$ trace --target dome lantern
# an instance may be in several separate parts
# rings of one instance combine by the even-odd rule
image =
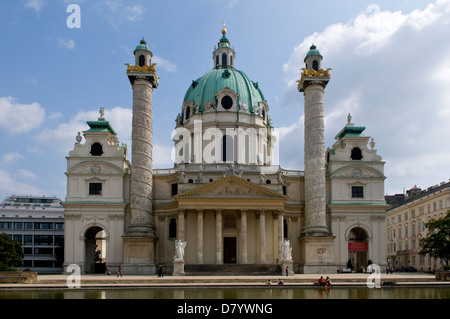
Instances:
[[[219,40],[218,47],[213,51],[214,67],[216,69],[227,69],[234,68],[234,62],[235,54],[234,50],[230,48],[230,42],[226,36],[227,32],[225,23],[223,23],[222,36],[223,37]]]

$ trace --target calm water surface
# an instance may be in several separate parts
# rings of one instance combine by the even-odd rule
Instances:
[[[370,289],[366,287],[336,287],[326,288],[304,287],[285,287],[243,288],[166,288],[141,288],[119,289],[82,289],[60,290],[6,290],[0,291],[0,299],[450,299],[450,287],[387,287]]]

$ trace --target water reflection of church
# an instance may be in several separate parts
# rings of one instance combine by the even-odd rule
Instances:
[[[223,29],[223,35],[213,53],[213,68],[189,85],[176,120],[176,133],[174,137],[176,162],[173,168],[152,170],[152,160],[160,154],[152,152],[152,108],[165,107],[151,104],[153,92],[160,84],[151,60],[152,53],[144,40],[135,49],[135,66],[128,65],[127,74],[133,89],[132,164],[127,160],[127,146],[119,144],[115,131],[102,114],[98,120],[86,122],[90,127],[83,133],[84,139],[77,142],[67,158],[66,228],[65,265],[79,264],[84,272],[94,272],[94,245],[101,240],[102,254],[109,269],[121,266],[123,273],[155,273],[160,264],[170,270],[174,266],[175,240],[186,243],[183,258],[187,274],[207,270],[216,274],[233,267],[242,273],[277,272],[285,259],[282,246],[288,239],[293,271],[297,273],[335,272],[339,268],[345,268],[350,260],[353,267],[366,267],[369,260],[380,265],[385,265],[385,238],[384,163],[374,148],[373,139],[363,135],[364,127],[354,125],[349,117],[345,126],[336,136],[336,143],[324,149],[323,95],[330,78],[329,70],[321,69],[322,57],[314,45],[305,57],[305,66],[299,84],[299,109],[294,118],[301,114],[300,106],[304,103],[305,125],[305,150],[297,155],[305,157],[305,171],[285,170],[274,162],[274,124],[266,101],[259,85],[235,67],[235,53]],[[95,239],[100,230],[104,236]]]

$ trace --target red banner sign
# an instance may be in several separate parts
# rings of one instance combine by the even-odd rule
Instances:
[[[352,243],[348,243],[348,251],[351,252],[367,252],[368,250],[368,243],[366,242],[350,242]]]

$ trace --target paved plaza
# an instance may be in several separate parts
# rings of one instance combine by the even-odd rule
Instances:
[[[80,278],[80,284],[81,288],[91,288],[100,287],[105,288],[134,287],[147,287],[214,286],[265,286],[270,279],[271,285],[276,285],[281,278],[286,286],[313,286],[322,275],[324,279],[329,276],[334,286],[366,286],[370,276],[371,282],[375,283],[375,275],[359,273],[340,273],[338,274],[296,274],[292,276],[278,276],[274,275],[260,276],[165,276],[161,278],[156,275],[124,275],[118,278],[116,274],[108,275],[99,274],[95,275],[89,274],[83,274]],[[380,275],[380,282],[393,282],[400,286],[411,285],[424,285],[428,286],[433,285],[450,285],[450,281],[437,281],[433,274],[423,273],[419,272],[415,273],[405,273],[399,272],[397,273]],[[71,279],[68,274],[40,274],[36,283],[24,284],[0,284],[0,289],[17,288],[67,288],[67,281]]]

